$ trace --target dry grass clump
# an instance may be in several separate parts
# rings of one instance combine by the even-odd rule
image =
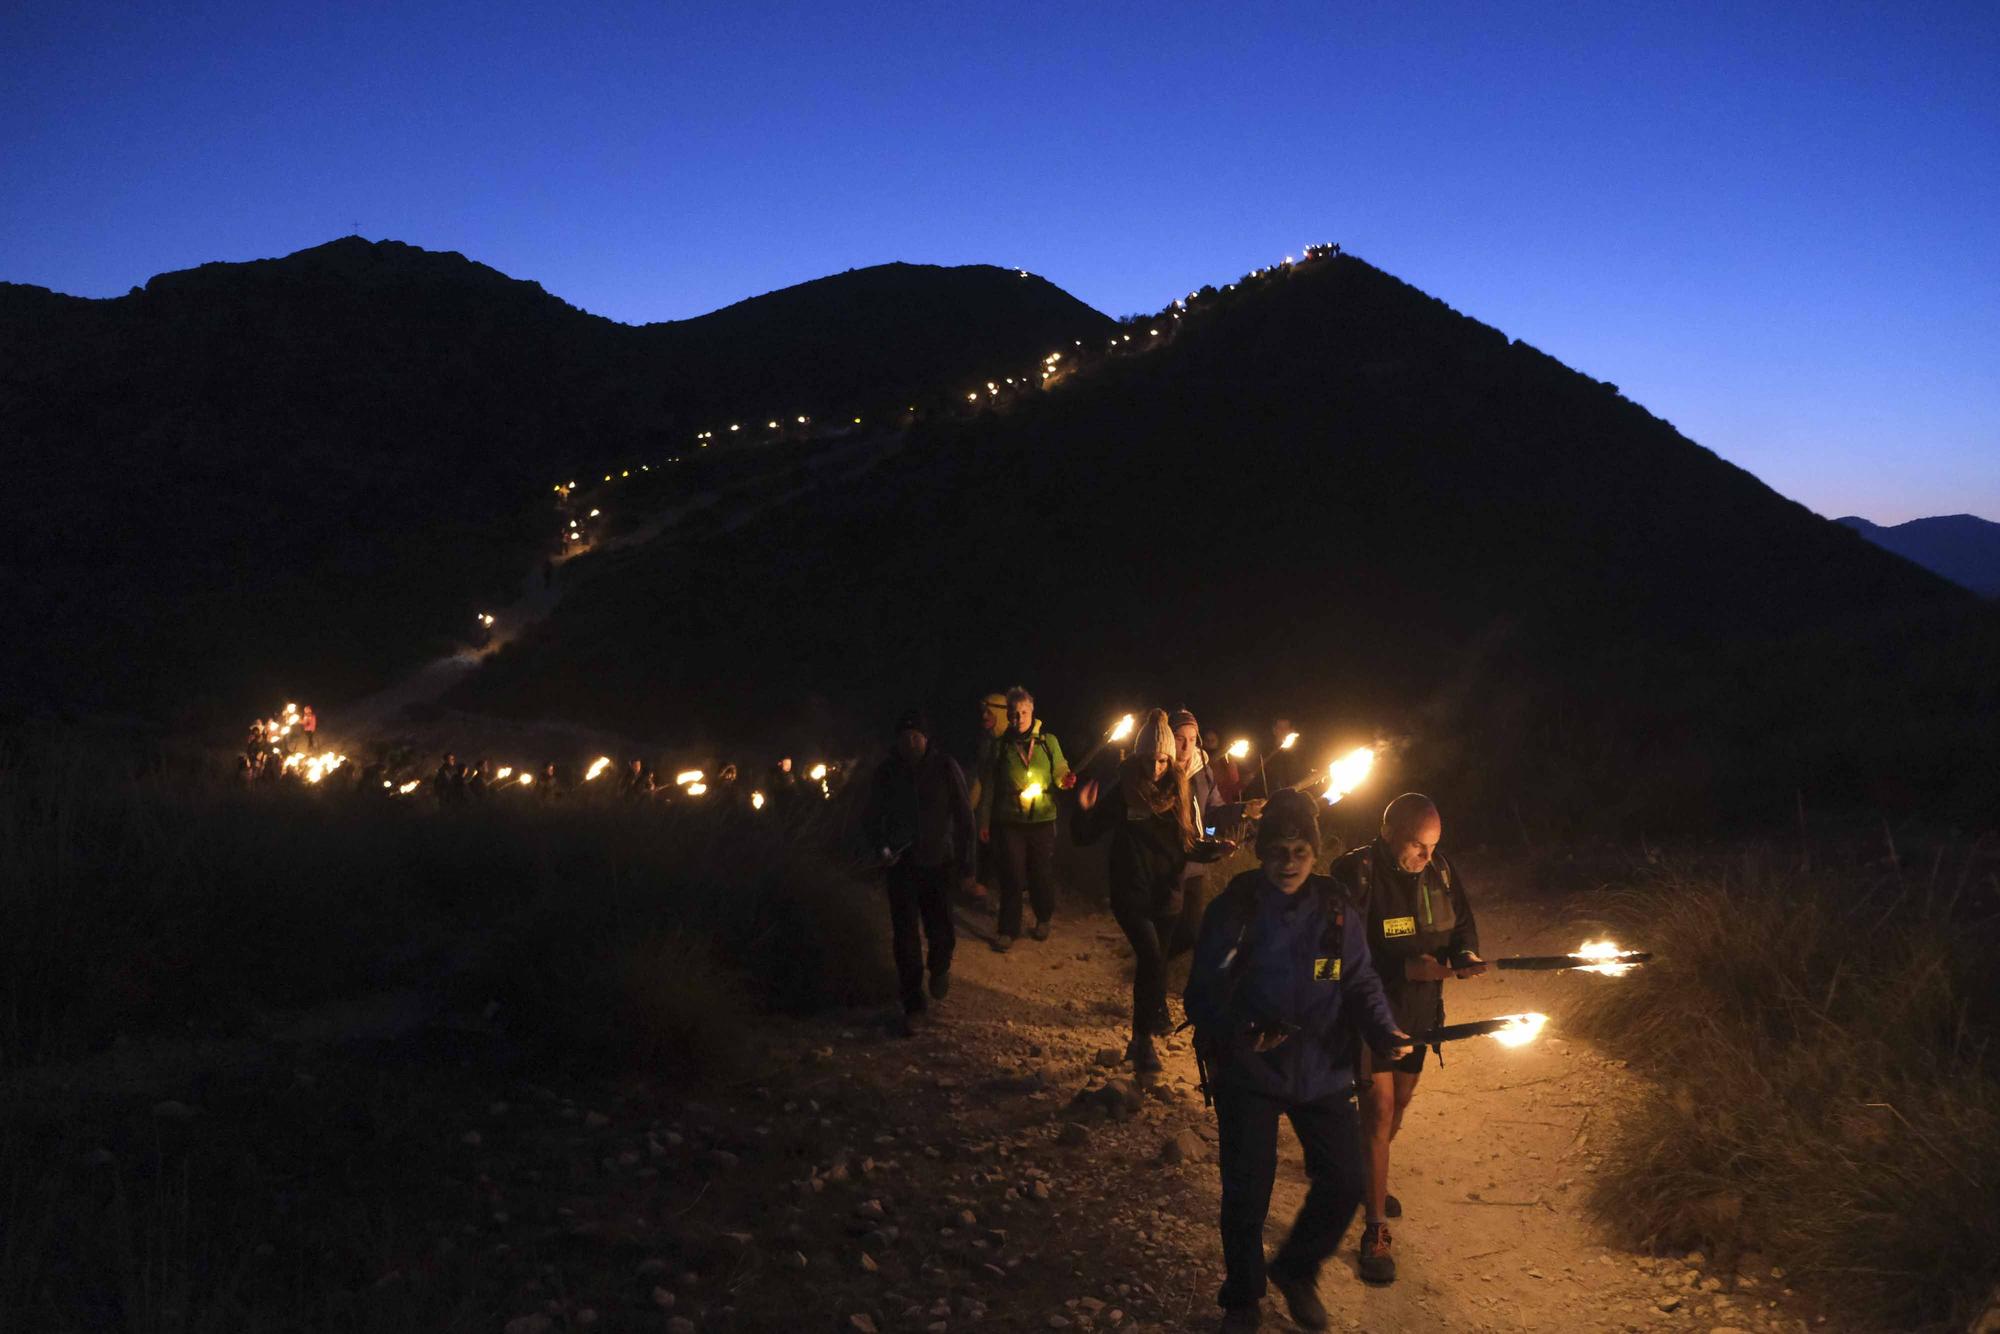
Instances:
[[[1902,1328],[1960,1319],[2000,1280],[2000,1068],[1994,883],[1967,876],[1953,888],[1859,869],[1813,875],[1754,854],[1732,862],[1667,869],[1613,895],[1609,913],[1629,937],[1656,952],[1656,962],[1613,987],[1599,988],[1571,1020],[1660,1084],[1662,1093],[1632,1110],[1593,1193],[1594,1209],[1628,1242],[1646,1246],[1701,1248],[1726,1260],[1752,1250],[1780,1259],[1794,1276],[1867,1318]]]

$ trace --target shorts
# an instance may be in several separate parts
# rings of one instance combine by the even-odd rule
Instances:
[[[1393,1071],[1414,1076],[1420,1074],[1424,1066],[1428,1048],[1421,1046],[1416,1047],[1409,1055],[1395,1061],[1385,1061],[1364,1043],[1362,1057],[1362,1074],[1364,1078],[1373,1073]]]

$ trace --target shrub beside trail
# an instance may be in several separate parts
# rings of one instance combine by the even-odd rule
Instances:
[[[1592,1197],[1597,1214],[1626,1241],[1641,1246],[1703,1249],[1727,1263],[1751,1251],[1779,1260],[1794,1278],[1861,1317],[1902,1329],[1962,1322],[2000,1279],[2000,993],[1993,972],[2000,932],[1995,876],[1965,860],[1962,874],[1915,875],[1856,867],[1811,872],[1768,853],[1652,871],[1592,905],[1658,958],[1614,987],[1597,989],[1569,1023],[1597,1038],[1659,1084],[1661,1095],[1631,1110]]]

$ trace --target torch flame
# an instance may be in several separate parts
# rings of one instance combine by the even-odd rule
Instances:
[[[1295,731],[1287,734],[1281,741],[1279,745],[1279,749],[1284,750],[1291,750],[1299,740],[1300,734]]]
[[[765,795],[760,791],[754,791],[751,795],[751,803],[754,810],[762,810],[766,801]]]
[[[1544,1013],[1526,1013],[1503,1017],[1509,1022],[1507,1027],[1491,1035],[1495,1040],[1508,1047],[1518,1047],[1534,1041],[1539,1035],[1548,1018]]]
[[[600,756],[592,762],[585,775],[585,782],[593,781],[603,773],[610,765],[612,761],[608,756]]]
[[[417,790],[421,785],[421,780],[411,780],[404,783],[397,788],[398,793],[402,795],[407,795]]]
[[[503,781],[512,776],[513,770],[511,766],[502,766],[496,770],[495,775],[496,781]]]
[[[828,766],[822,762],[814,765],[808,772],[808,777],[815,782],[822,782],[826,779],[828,772]]]
[[[535,774],[525,772],[519,775],[518,781],[521,786],[531,786],[535,780]]]
[[[1329,764],[1328,772],[1329,785],[1322,797],[1328,806],[1335,804],[1364,781],[1371,770],[1375,756],[1371,747],[1359,747]]]
[[[675,781],[676,786],[686,787],[692,784],[701,782],[705,776],[703,771],[696,769],[679,772],[676,776]]]
[[[685,787],[688,795],[696,797],[700,797],[708,791],[708,787],[705,783],[697,781],[690,783]]]
[[[1575,971],[1617,976],[1630,971],[1638,965],[1623,961],[1631,952],[1621,950],[1613,941],[1607,939],[1598,941],[1585,941],[1571,956],[1575,958],[1601,961]]]
[[[1136,724],[1135,716],[1128,713],[1119,719],[1108,734],[1108,740],[1115,742],[1122,742],[1132,734]]]
[[[1230,744],[1226,753],[1230,758],[1240,761],[1247,758],[1250,748],[1250,742],[1246,739],[1238,739]]]

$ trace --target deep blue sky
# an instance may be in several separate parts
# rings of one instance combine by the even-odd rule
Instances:
[[[1113,314],[1148,308],[1317,240],[1334,240],[1462,309],[1603,379],[1815,510],[1890,521],[1958,510],[2000,516],[2000,4],[1948,4],[1369,3],[889,5],[174,4],[6,5],[0,20],[0,277],[84,295],[116,295],[161,270],[286,253],[350,231],[463,252],[594,311],[631,322],[685,316],[832,271],[893,259],[1025,266]]]

